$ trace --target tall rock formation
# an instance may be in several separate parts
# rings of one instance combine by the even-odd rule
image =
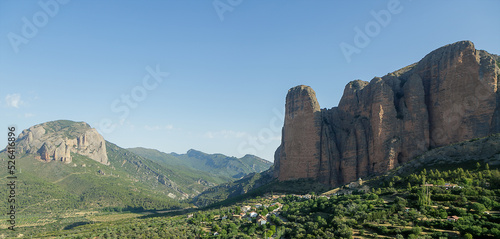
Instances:
[[[283,131],[283,137],[289,139],[281,143],[279,157],[287,162],[278,165],[280,171],[287,172],[279,175],[278,176],[280,180],[285,180],[299,178],[307,178],[316,177],[318,165],[317,159],[320,156],[317,150],[317,145],[320,141],[321,117],[321,112],[320,107],[316,99],[315,92],[308,86],[301,85],[289,90],[286,100],[286,114]]]
[[[98,133],[96,129],[92,128],[85,122],[76,122],[63,120],[43,123],[33,126],[23,131],[19,136],[17,145],[19,153],[24,153],[35,154],[38,159],[45,161],[61,161],[69,164],[72,160],[71,153],[77,153],[88,157],[103,164],[109,165],[104,138]]]
[[[281,146],[276,150],[274,177],[282,181],[301,178],[310,178],[332,186],[343,184],[373,174],[385,172],[427,151],[428,149],[500,132],[500,94],[498,90],[498,84],[500,72],[498,61],[499,57],[474,48],[473,42],[462,41],[439,48],[430,53],[417,63],[406,67],[381,78],[376,77],[370,83],[358,80],[351,82],[345,87],[344,94],[338,106],[330,109],[320,109],[313,90],[306,86],[298,86],[289,90],[286,100],[286,113]]]

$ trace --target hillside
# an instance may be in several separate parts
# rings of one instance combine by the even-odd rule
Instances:
[[[390,172],[400,175],[408,175],[415,171],[421,170],[429,167],[441,170],[447,170],[454,167],[475,168],[477,163],[488,164],[492,167],[500,167],[500,134],[496,134],[486,137],[473,139],[433,149],[417,157],[413,160]]]
[[[16,142],[16,166],[18,179],[17,194],[22,196],[17,201],[17,213],[24,215],[17,221],[17,225],[52,225],[45,228],[71,223],[76,223],[88,221],[83,217],[77,215],[86,215],[94,210],[99,212],[128,210],[130,211],[172,209],[187,207],[189,205],[179,201],[195,196],[214,185],[231,181],[234,174],[219,175],[180,165],[173,167],[160,161],[155,161],[135,154],[103,139],[101,135],[86,123],[61,120],[39,124],[22,131]],[[222,162],[233,159],[228,157],[214,156]],[[68,218],[61,220],[60,216],[69,212],[73,212]],[[7,208],[7,200],[1,200],[0,206]],[[8,177],[7,171],[1,171],[0,177]],[[0,152],[3,161],[7,158],[6,152]],[[250,166],[246,165],[240,172],[245,172]],[[1,227],[6,227],[6,221],[2,220]],[[253,165],[254,161],[241,159],[248,162]]]
[[[500,170],[498,146],[500,142],[499,134],[484,138],[461,142],[454,145],[433,149],[421,157],[383,175],[364,180],[358,184],[345,185],[322,194],[305,194],[293,195],[289,193],[261,193],[201,210],[190,210],[176,213],[158,214],[139,218],[85,225],[61,232],[57,231],[35,234],[41,237],[79,236],[84,237],[111,237],[116,236],[127,238],[140,234],[151,238],[156,236],[162,238],[180,236],[186,238],[213,238],[216,232],[219,238],[263,238],[267,236],[290,238],[424,238],[440,239],[447,238],[500,238]],[[246,205],[267,221],[250,217],[250,211],[242,212]],[[261,179],[255,175],[244,178],[247,183],[252,181],[256,182]],[[291,189],[293,184],[300,185],[303,180],[285,181]],[[439,158],[448,162],[442,165],[429,163]],[[461,148],[470,150],[458,158]],[[423,164],[421,168],[414,168],[416,162]],[[272,177],[266,171],[261,177]],[[402,169],[407,167],[415,169],[410,172]]]
[[[237,179],[251,173],[265,171],[273,164],[268,161],[252,155],[246,155],[241,158],[231,157],[221,154],[208,154],[192,149],[185,154],[179,154],[173,153],[169,154],[161,152],[157,150],[142,148],[129,148],[128,150],[136,154],[165,165],[169,167],[178,166],[184,166],[184,169],[189,168],[199,170],[220,177],[225,177],[228,179]]]
[[[134,211],[168,209],[183,208],[187,205],[165,195],[171,193],[176,193],[175,189],[141,180],[140,174],[131,174],[124,169],[115,167],[113,162],[109,165],[104,165],[89,158],[78,154],[72,154],[72,164],[66,164],[59,162],[46,162],[36,159],[32,155],[26,154],[16,158],[16,165],[18,170],[17,175],[16,196],[17,230],[24,227],[36,227],[36,231],[59,230],[69,225],[89,222],[87,216],[106,211]],[[0,216],[0,228],[6,228],[8,224],[6,214]],[[8,208],[7,200],[0,200],[0,207]],[[4,178],[8,176],[6,171],[1,171],[0,177]],[[143,173],[152,173],[144,169]],[[108,153],[113,156],[113,151]],[[1,157],[5,158],[3,152]]]
[[[433,149],[405,164],[386,173],[384,177],[405,176],[420,170],[432,168],[440,170],[445,170],[454,169],[458,167],[469,168],[474,168],[477,163],[488,164],[492,167],[500,167],[500,134],[496,134],[487,137],[474,139],[454,144]],[[207,190],[193,199],[193,203],[198,206],[207,206],[211,204],[219,204],[229,203],[249,197],[271,192],[304,194],[312,192],[319,193],[323,192],[328,187],[310,179],[303,179],[280,182],[272,177],[272,169],[261,173],[250,175],[240,180],[230,183],[222,184]],[[376,183],[380,181],[379,176],[364,178],[364,180],[370,180],[375,178]]]

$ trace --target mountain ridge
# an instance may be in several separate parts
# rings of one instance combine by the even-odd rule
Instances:
[[[228,178],[235,179],[240,178],[249,173],[257,172],[261,172],[269,168],[273,163],[253,155],[246,155],[240,158],[232,156],[228,156],[219,153],[215,154],[210,154],[200,151],[192,149],[188,150],[185,154],[172,153],[168,154],[157,150],[138,147],[140,148],[129,148],[130,151],[147,158],[170,165],[175,165],[189,167],[209,173],[214,173],[218,175],[222,175]]]
[[[182,200],[194,197],[210,187],[223,183],[232,181],[236,179],[226,175],[220,175],[215,172],[208,172],[182,165],[174,166],[143,157],[107,141],[94,129],[88,123],[66,120],[59,120],[46,122],[32,126],[22,131],[16,141],[16,157],[18,161],[15,167],[20,171],[15,173],[24,181],[19,187],[18,193],[24,195],[18,205],[19,211],[30,214],[35,214],[45,212],[57,212],[61,209],[74,210],[81,210],[114,208],[111,210],[134,209],[144,210],[178,208],[188,206]],[[1,172],[0,176],[4,177],[8,176],[6,172]],[[241,168],[242,173],[250,168]],[[0,154],[6,154],[5,150],[1,150]],[[221,159],[227,156],[217,155]],[[7,202],[2,200],[1,205]],[[101,153],[105,153],[104,159]]]

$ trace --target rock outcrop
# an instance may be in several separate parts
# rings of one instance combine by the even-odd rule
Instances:
[[[98,133],[96,129],[92,128],[85,122],[76,122],[59,120],[45,123],[33,126],[23,131],[19,136],[17,145],[19,153],[35,154],[39,160],[48,161],[61,161],[69,164],[72,160],[71,152],[83,155],[103,164],[109,165],[104,138]]]
[[[303,178],[311,178],[328,185],[334,186],[357,180],[358,178],[387,171],[433,148],[500,132],[500,95],[498,88],[500,71],[497,56],[474,48],[473,42],[461,41],[438,49],[425,56],[421,61],[380,78],[376,77],[370,83],[358,80],[351,82],[345,87],[344,94],[338,106],[330,109],[320,109],[313,90],[306,86],[298,86],[289,90],[286,100],[286,111],[281,146],[276,150],[274,177],[282,181]]]
[[[286,100],[286,117],[283,129],[283,138],[286,138],[287,140],[282,141],[279,152],[279,158],[287,162],[277,165],[280,171],[287,172],[279,176],[281,180],[300,178],[305,178],[316,177],[318,165],[317,159],[320,158],[319,152],[316,145],[320,142],[321,120],[321,109],[316,99],[315,92],[308,86],[301,85],[289,90]]]

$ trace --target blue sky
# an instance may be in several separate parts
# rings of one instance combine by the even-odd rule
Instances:
[[[409,0],[361,1],[220,0],[212,1],[86,1],[50,0],[30,1],[12,0],[0,2],[0,124],[6,136],[0,138],[0,143],[6,145],[7,126],[16,125],[20,130],[42,122],[63,119],[87,122],[102,133],[106,139],[123,147],[147,147],[166,152],[183,153],[192,148],[210,153],[221,153],[238,157],[250,153],[272,161],[274,152],[280,142],[285,97],[289,88],[302,84],[313,86],[322,109],[337,106],[346,83],[359,78],[368,81],[418,61],[433,49],[461,40],[472,40],[477,48],[500,54],[500,34],[498,30],[500,1],[413,1]],[[343,53],[346,45],[352,46],[350,54]]]

